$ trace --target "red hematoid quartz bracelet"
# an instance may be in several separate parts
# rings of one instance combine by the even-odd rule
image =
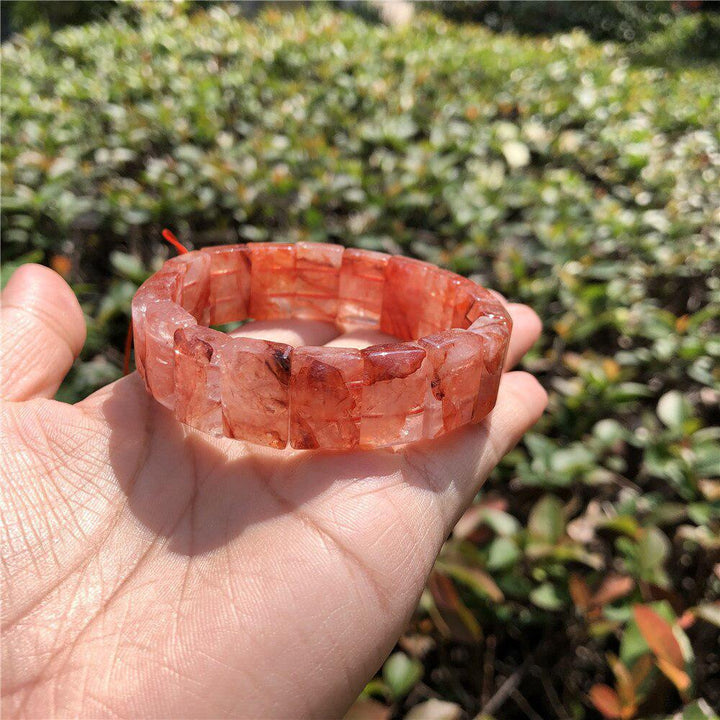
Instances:
[[[154,399],[173,411],[179,421],[205,432],[274,447],[341,449],[386,447],[434,437],[485,417],[494,406],[512,324],[506,309],[491,293],[467,279],[415,259],[321,243],[253,243],[206,248],[173,258],[139,288],[132,305],[136,366]],[[230,336],[207,326],[247,319],[279,319],[292,317],[334,322],[343,332],[373,328],[401,339],[398,343],[372,346],[362,350],[336,347],[293,347],[282,343]]]

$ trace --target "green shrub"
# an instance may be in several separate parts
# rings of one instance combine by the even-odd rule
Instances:
[[[720,70],[711,65],[661,67],[650,50],[638,64],[618,44],[594,44],[581,32],[538,39],[494,34],[477,25],[457,26],[423,13],[403,32],[316,7],[292,14],[270,10],[253,23],[240,19],[234,6],[216,6],[188,17],[171,4],[144,4],[131,24],[123,18],[52,32],[38,25],[3,47],[2,221],[4,276],[19,262],[41,259],[68,275],[89,314],[89,344],[60,397],[73,400],[118,375],[131,293],[169,251],[159,241],[159,228],[169,225],[189,244],[263,240],[323,240],[406,253],[448,266],[535,307],[545,322],[545,337],[526,362],[551,392],[551,408],[534,433],[504,461],[448,543],[412,626],[386,670],[365,691],[402,713],[432,693],[461,705],[471,718],[518,667],[518,691],[492,713],[499,717],[520,717],[523,697],[541,716],[595,717],[619,685],[629,669],[648,665],[642,687],[633,688],[634,713],[662,715],[685,707],[689,719],[720,703],[717,669],[718,532],[720,528],[720,429],[715,424],[720,382]],[[673,689],[644,634],[648,626],[682,640],[687,687]]]

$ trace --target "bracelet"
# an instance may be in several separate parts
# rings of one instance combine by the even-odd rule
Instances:
[[[482,420],[494,407],[512,325],[508,312],[492,293],[463,277],[418,260],[329,244],[300,242],[295,244],[257,243],[209,247],[170,259],[140,287],[131,303],[136,365],[151,396],[173,412],[179,421],[207,433],[278,448],[327,449],[377,448],[434,438],[465,424]],[[399,338],[399,342],[358,349],[335,347],[299,347],[251,338],[233,337],[208,326],[248,319],[279,319],[294,317],[334,322],[344,332],[372,328]]]

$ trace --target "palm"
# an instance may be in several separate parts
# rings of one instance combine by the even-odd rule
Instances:
[[[391,649],[415,605],[444,537],[497,460],[536,418],[545,403],[543,393],[525,373],[506,374],[497,407],[488,422],[400,452],[312,453],[270,451],[230,440],[212,440],[181,425],[147,395],[136,373],[111,385],[74,407],[43,398],[52,395],[84,337],[79,308],[61,279],[44,268],[27,267],[14,276],[3,295],[3,396],[10,400],[3,408],[3,699],[7,715],[196,717],[325,716],[341,713]],[[530,310],[514,305],[515,327],[510,359],[516,362],[534,340],[539,328]],[[329,338],[313,324],[294,328],[298,340],[319,345]],[[23,351],[22,343],[44,332],[43,357]]]

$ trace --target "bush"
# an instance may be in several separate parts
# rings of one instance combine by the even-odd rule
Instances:
[[[263,240],[323,240],[406,253],[448,266],[535,307],[545,322],[545,338],[525,362],[551,392],[551,408],[537,429],[504,461],[447,543],[412,626],[356,711],[403,712],[429,698],[444,697],[472,717],[487,705],[496,717],[521,717],[529,705],[540,716],[661,715],[686,708],[686,718],[707,716],[707,706],[720,704],[718,641],[720,428],[714,425],[720,389],[720,70],[710,65],[658,67],[651,52],[636,65],[620,45],[593,43],[581,32],[540,39],[518,38],[421,14],[410,29],[398,32],[319,7],[291,14],[270,10],[253,23],[238,18],[234,6],[216,6],[188,17],[171,4],[146,4],[131,24],[123,18],[52,32],[38,25],[2,47],[4,130],[2,151],[4,274],[30,258],[50,263],[71,280],[88,314],[90,335],[86,350],[60,397],[73,400],[118,375],[131,293],[168,252],[159,242],[159,228],[170,225],[189,244]],[[656,638],[681,644],[682,662],[674,665],[658,654]],[[495,693],[509,675],[518,688],[511,696]]]

